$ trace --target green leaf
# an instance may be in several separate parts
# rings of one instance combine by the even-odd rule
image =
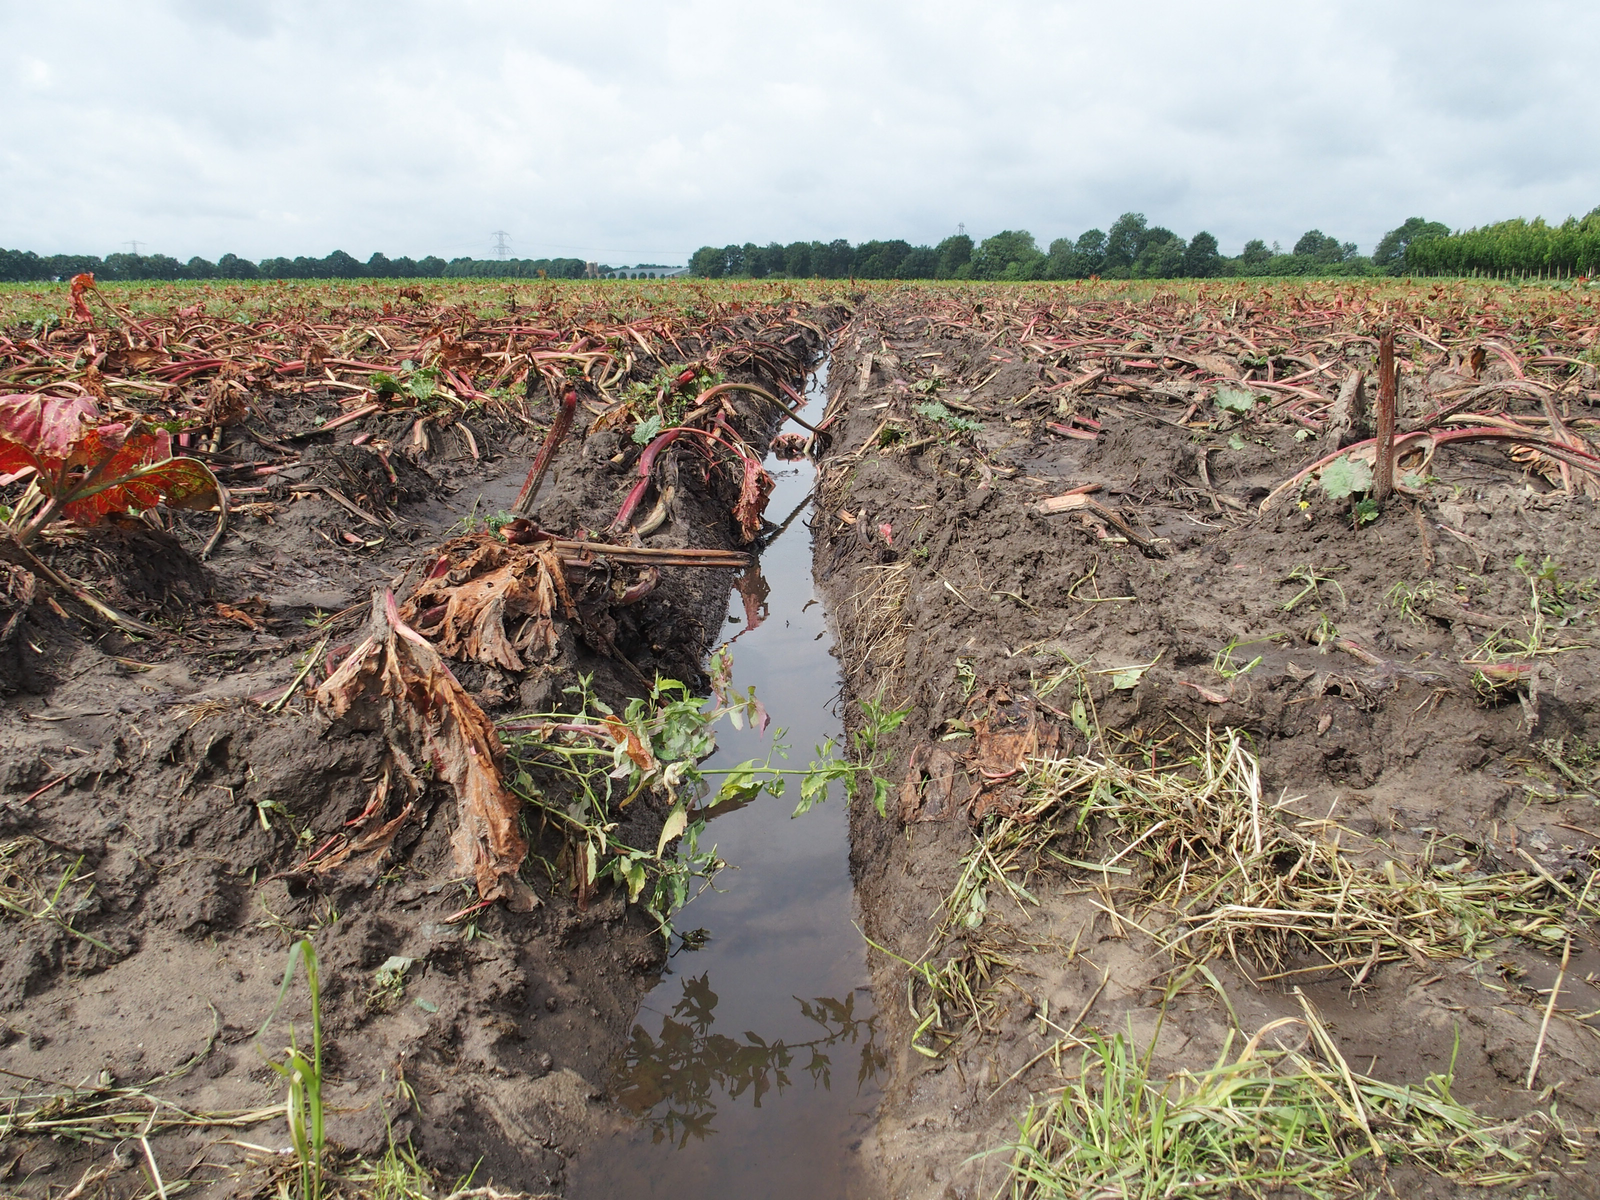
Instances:
[[[379,396],[398,394],[401,390],[401,384],[394,376],[384,372],[375,372],[369,377],[372,387]]]
[[[407,382],[407,386],[413,397],[419,401],[427,401],[434,395],[437,387],[437,376],[435,371],[430,369],[414,372]]]
[[[1219,383],[1216,389],[1215,399],[1218,406],[1228,411],[1244,414],[1249,413],[1258,401],[1259,397],[1247,389],[1226,383]]]
[[[1344,499],[1353,493],[1370,491],[1373,481],[1372,469],[1365,461],[1344,455],[1323,467],[1320,478],[1320,485],[1329,498],[1336,500]]]
[[[887,802],[891,786],[889,781],[879,776],[873,776],[874,789],[873,802],[880,818],[887,818]]]
[[[663,423],[662,417],[658,414],[636,423],[631,439],[637,444],[644,445],[655,439],[660,433]]]
[[[755,760],[749,760],[732,768],[709,807],[713,807],[726,802],[739,802],[746,803],[755,799],[763,789],[763,784],[756,776],[757,765]]]
[[[1230,435],[1228,442],[1229,448],[1238,451],[1243,451],[1246,447],[1246,442],[1237,432]]]

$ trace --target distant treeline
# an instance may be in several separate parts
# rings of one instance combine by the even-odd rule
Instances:
[[[1391,263],[1357,255],[1357,247],[1315,230],[1306,231],[1289,252],[1260,240],[1249,241],[1237,258],[1221,256],[1216,238],[1204,230],[1186,240],[1163,226],[1151,226],[1142,213],[1125,213],[1106,231],[1094,228],[1075,238],[1059,238],[1042,250],[1030,232],[1007,230],[978,242],[964,234],[946,238],[936,246],[914,246],[903,240],[869,241],[853,246],[845,240],[700,248],[690,259],[690,273],[707,277],[805,277],[887,279],[1060,280],[1090,278],[1203,278],[1236,275],[1360,275],[1380,273]],[[1394,259],[1397,248],[1387,245],[1382,248]]]
[[[1216,238],[1203,230],[1186,240],[1165,227],[1149,225],[1143,213],[1125,213],[1106,231],[1092,229],[1076,238],[1058,238],[1042,250],[1028,231],[1003,231],[979,242],[963,234],[944,239],[936,246],[914,246],[903,240],[869,241],[854,245],[844,240],[703,247],[690,257],[689,274],[711,278],[805,278],[1031,280],[1174,278],[1400,275],[1571,275],[1600,273],[1600,209],[1569,219],[1557,226],[1519,219],[1453,233],[1445,225],[1414,216],[1386,234],[1368,257],[1358,254],[1357,246],[1312,229],[1301,236],[1289,252],[1258,239],[1247,242],[1238,257],[1221,256]],[[338,249],[323,258],[271,258],[256,262],[227,253],[214,263],[196,256],[185,263],[163,254],[55,255],[0,249],[0,282],[48,281],[90,271],[103,280],[174,280],[488,278],[658,277],[677,272],[648,263],[626,269],[572,259],[391,258],[376,252],[364,263]]]
[[[1302,235],[1288,252],[1257,238],[1246,243],[1238,257],[1222,256],[1215,236],[1202,230],[1186,241],[1167,228],[1149,225],[1143,213],[1125,213],[1107,231],[1092,229],[1076,238],[1058,238],[1042,250],[1028,231],[1005,231],[978,242],[965,235],[950,236],[935,246],[914,246],[902,240],[864,242],[853,246],[847,241],[703,247],[690,258],[690,273],[705,277],[1032,280],[1179,278],[1434,274],[1587,272],[1600,269],[1600,212],[1599,208],[1580,221],[1570,217],[1560,228],[1517,220],[1453,235],[1444,224],[1414,216],[1386,234],[1368,257],[1359,254],[1357,246],[1313,229]]]
[[[1406,251],[1406,266],[1419,273],[1457,275],[1590,275],[1600,271],[1600,206],[1581,219],[1570,217],[1558,226],[1548,225],[1541,217],[1530,222],[1520,218],[1444,236],[1418,239]]]
[[[585,277],[588,265],[583,260],[566,258],[484,260],[461,257],[448,261],[432,255],[415,261],[408,257],[391,258],[376,252],[365,263],[338,249],[323,258],[269,258],[258,263],[228,253],[214,263],[196,256],[185,263],[166,255],[111,254],[103,258],[91,255],[38,255],[32,252],[0,249],[0,282],[27,282],[65,279],[82,272],[93,272],[98,280],[221,280],[364,278],[478,278],[489,277],[577,279]],[[602,275],[619,269],[602,265],[596,268]]]

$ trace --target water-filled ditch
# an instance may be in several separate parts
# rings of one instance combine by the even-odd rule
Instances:
[[[791,821],[798,785],[782,798],[767,797],[712,820],[704,836],[732,866],[679,917],[682,930],[659,985],[645,998],[621,1061],[613,1067],[610,1093],[636,1121],[628,1132],[591,1146],[574,1169],[568,1194],[578,1200],[617,1196],[826,1198],[860,1193],[860,1155],[885,1063],[848,868],[848,820],[842,794]],[[770,462],[777,484],[766,511],[774,522],[795,515],[730,598],[726,637],[732,640],[735,688],[754,686],[789,747],[789,766],[804,767],[821,741],[840,736],[839,675],[825,610],[812,588],[808,498],[816,471],[810,462]],[[774,734],[725,729],[709,768],[766,758]],[[812,381],[811,394],[824,395],[825,369]]]

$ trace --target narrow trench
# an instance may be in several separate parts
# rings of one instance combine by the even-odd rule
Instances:
[[[575,1200],[618,1196],[825,1198],[863,1195],[866,1175],[861,1159],[886,1062],[848,867],[848,815],[842,793],[792,820],[797,782],[779,799],[768,796],[712,820],[705,837],[731,866],[679,916],[680,931],[663,977],[641,1006],[622,1060],[612,1066],[610,1092],[631,1120],[626,1130],[591,1146],[575,1166],[567,1194]],[[821,741],[840,736],[840,676],[826,611],[813,589],[808,531],[814,463],[767,461],[777,483],[766,512],[775,522],[800,512],[759,558],[759,582],[732,593],[724,641],[732,639],[735,689],[754,686],[789,750],[787,767],[804,767]],[[724,729],[708,768],[766,759],[774,734]],[[826,398],[826,362],[811,379],[807,395]],[[758,625],[748,621],[745,593],[765,612]]]

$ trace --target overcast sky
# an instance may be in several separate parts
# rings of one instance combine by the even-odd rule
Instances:
[[[1024,227],[1044,245],[1136,210],[1185,237],[1207,228],[1231,255],[1251,236],[1289,245],[1312,226],[1369,251],[1382,233],[1415,214],[1460,228],[1518,215],[1559,219],[1600,206],[1600,3],[1130,1],[1050,4],[857,1],[811,4],[607,0],[341,3],[337,0],[0,0],[0,247],[105,254],[129,247],[175,255],[422,254],[491,256],[491,231],[507,231],[514,255],[678,264],[703,243],[890,238],[933,244],[962,225],[975,236]]]

